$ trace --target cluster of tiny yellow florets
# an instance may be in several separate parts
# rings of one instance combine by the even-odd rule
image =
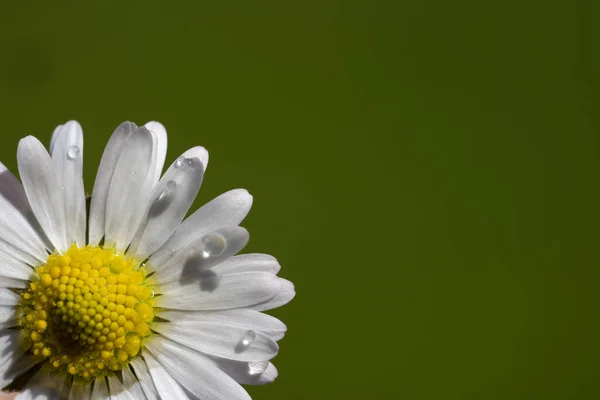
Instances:
[[[32,343],[31,351],[36,355],[46,357],[53,368],[87,379],[120,370],[139,354],[145,338],[150,335],[149,325],[153,319],[153,291],[146,285],[144,269],[112,250],[91,246],[79,248],[74,245],[63,255],[52,254],[44,265],[37,268],[38,279],[34,280],[23,294],[21,325]]]

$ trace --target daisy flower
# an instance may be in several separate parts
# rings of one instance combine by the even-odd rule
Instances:
[[[249,233],[239,225],[251,208],[252,198],[246,190],[232,190],[217,197],[184,220],[201,186],[209,155],[203,147],[194,147],[175,160],[161,178],[167,147],[167,134],[161,123],[151,122],[139,127],[129,121],[118,126],[105,148],[88,207],[83,182],[83,134],[79,123],[71,121],[55,129],[48,152],[39,140],[29,135],[18,144],[18,168],[22,183],[0,163],[0,389],[20,392],[16,399],[250,399],[240,384],[256,385],[272,382],[278,374],[270,360],[275,357],[287,327],[277,319],[261,312],[287,304],[294,297],[294,285],[276,275],[281,267],[274,257],[263,254],[235,255],[248,243]]]

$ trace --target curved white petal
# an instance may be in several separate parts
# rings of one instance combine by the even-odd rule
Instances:
[[[157,157],[156,162],[154,179],[156,183],[160,177],[165,163],[168,144],[167,131],[161,123],[154,121],[150,121],[143,126],[153,133],[156,139],[156,145]]]
[[[252,272],[241,274],[203,277],[198,281],[184,283],[174,282],[164,285],[155,287],[155,292],[162,295],[156,298],[157,307],[185,310],[221,310],[251,306],[268,301],[279,293],[281,288],[281,279],[271,274],[262,272]]]
[[[60,253],[67,250],[68,244],[66,237],[66,226],[64,196],[64,191],[57,175],[54,164],[41,142],[32,136],[28,136],[19,142],[17,154],[19,171],[28,200],[36,217],[50,241]]]
[[[6,288],[23,289],[28,287],[29,285],[29,281],[27,280],[23,280],[11,278],[7,278],[2,276],[1,278],[0,276],[0,288]]]
[[[122,384],[116,376],[112,375],[107,377],[110,394],[110,400],[137,400],[144,399],[143,393],[139,387],[140,393],[135,393],[131,389],[133,388],[126,387]],[[127,370],[126,367],[123,371]],[[141,394],[142,397],[138,397]]]
[[[164,319],[186,327],[197,322],[211,323],[238,327],[247,330],[260,331],[275,340],[279,340],[287,330],[286,325],[278,319],[272,316],[257,311],[245,309],[239,309],[216,311],[194,311],[162,310],[158,309],[156,313],[157,316]]]
[[[167,262],[158,268],[149,259],[147,266],[149,270],[157,270],[152,279],[159,284],[167,283],[178,280],[197,279],[206,274],[208,270],[218,264],[242,250],[249,241],[249,234],[247,230],[238,226],[222,228],[201,237],[182,248]]]
[[[15,306],[19,304],[21,299],[19,295],[8,289],[4,288],[0,288],[0,306],[5,307],[11,307]]]
[[[15,259],[24,264],[32,266],[42,265],[46,260],[41,260],[25,251],[14,246],[10,243],[6,241],[0,236],[0,253],[1,253]]]
[[[205,400],[251,400],[245,390],[230,377],[219,369],[214,363],[197,352],[168,340],[153,340],[148,343],[147,347],[178,382],[196,397]]]
[[[22,184],[8,169],[5,165],[0,162],[0,196],[5,198],[27,221],[47,249],[52,247],[43,230],[36,218],[34,214]],[[33,240],[37,243],[37,238]]]
[[[18,317],[19,317],[17,309],[10,307],[0,307],[0,330],[1,330],[15,326],[19,325]]]
[[[166,337],[176,342],[203,353],[232,360],[251,362],[269,360],[276,356],[279,349],[277,343],[268,336],[260,332],[239,327],[208,322],[191,321],[186,323],[168,322],[169,323],[157,322],[153,324],[152,329]]]
[[[48,244],[42,231],[31,209],[22,185],[3,165],[0,165],[0,238],[13,247],[26,254],[31,258],[39,260],[47,257],[46,248]]]
[[[213,268],[214,272],[222,275],[249,272],[267,272],[276,275],[280,270],[280,265],[276,258],[270,255],[264,254],[242,254],[227,259]]]
[[[59,135],[62,131],[64,129],[64,125],[58,125],[54,130],[52,135],[49,148],[50,154],[54,153],[53,152],[56,141]]]
[[[235,361],[223,359],[213,358],[213,360],[219,368],[233,378],[237,382],[241,384],[252,385],[262,385],[271,383],[278,377],[278,371],[272,363],[265,361],[266,362],[251,363]]]
[[[264,311],[274,309],[282,306],[286,304],[292,300],[295,296],[295,288],[292,282],[282,278],[278,278],[281,286],[281,290],[274,297],[269,300],[262,303],[247,307],[250,309],[258,311]]]
[[[0,379],[9,371],[12,364],[11,363],[21,358],[27,349],[22,346],[22,343],[24,339],[23,334],[21,330],[2,330],[0,333],[0,350]],[[5,384],[1,386],[7,385]]]
[[[104,377],[99,377],[94,380],[93,388],[91,394],[91,400],[105,400],[110,399],[110,395],[109,390]]]
[[[0,278],[12,278],[17,279],[28,280],[32,277],[33,273],[33,269],[23,262],[8,254],[0,248]]]
[[[31,356],[27,355],[17,358],[15,354],[13,353],[10,360],[0,366],[0,387],[4,387],[12,382],[16,378],[30,369],[37,364],[44,360],[40,357]]]
[[[50,369],[47,364],[34,374],[34,375],[27,383],[27,385],[24,390],[17,394],[14,400],[60,400],[63,393],[67,395],[65,385],[67,377],[64,375],[56,375],[50,373]]]
[[[55,131],[55,136],[53,136],[53,145],[51,151],[51,155],[56,167],[57,175],[60,183],[64,188],[64,196],[66,227],[66,236],[68,244],[75,243],[80,247],[85,246],[86,218],[85,190],[83,180],[83,133],[80,125],[75,121],[68,121],[59,131]]]
[[[123,385],[127,390],[131,392],[135,400],[141,399],[142,400],[147,399],[143,391],[140,383],[137,378],[136,378],[128,367],[124,367],[122,371]],[[109,382],[111,392],[111,396],[113,396],[113,387],[111,382]]]
[[[126,144],[126,148],[117,162],[108,193],[106,208],[105,246],[113,247],[122,252],[126,249],[138,228],[145,212],[154,181],[152,181],[156,164],[156,142],[153,134],[144,127],[140,127],[133,132]]]
[[[198,154],[198,149],[194,148],[186,152],[176,161],[170,167],[154,189],[150,199],[150,204],[128,251],[130,257],[140,260],[144,260],[166,242],[180,224],[197,196],[203,179],[204,169]]]
[[[189,399],[189,398],[179,384],[153,356],[149,351],[144,351],[144,358],[155,386],[159,395],[162,399],[185,400]]]
[[[14,400],[60,400],[60,394],[56,391],[49,388],[45,388],[37,385],[31,386],[31,383],[28,387],[14,397]]]
[[[10,207],[5,205],[0,197],[0,250],[18,259],[31,265],[40,265],[47,257],[47,253],[44,245],[39,238],[33,231],[28,223],[22,219],[18,214],[14,213],[8,216],[11,212]],[[34,237],[38,237],[37,241]]]
[[[47,258],[46,246],[38,235],[31,226],[28,221],[11,206],[5,202],[0,195],[0,239],[3,243],[0,248],[9,254],[14,255],[20,259],[36,265]]]
[[[252,196],[244,189],[235,189],[221,195],[209,202],[199,209],[182,223],[177,229],[172,236],[151,258],[151,262],[155,265],[163,265],[176,253],[182,248],[199,239],[206,234],[217,229],[229,226],[237,226],[247,215],[252,205]]]
[[[89,229],[89,244],[96,246],[100,243],[105,234],[106,208],[109,189],[118,161],[122,153],[126,149],[126,144],[130,136],[138,126],[131,122],[124,122],[116,128],[109,141],[104,151],[98,170],[93,190],[90,208]]]
[[[69,399],[76,400],[74,399],[81,400],[90,400],[91,394],[91,386],[89,383],[78,380],[73,380],[71,388],[69,395]]]
[[[158,392],[156,388],[147,366],[146,362],[140,358],[136,358],[130,365],[135,373],[142,389],[145,395],[148,400],[159,400]]]

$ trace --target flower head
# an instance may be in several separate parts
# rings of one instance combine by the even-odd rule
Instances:
[[[284,323],[262,312],[286,304],[295,296],[293,284],[277,276],[280,266],[274,257],[263,254],[235,255],[247,244],[250,235],[239,225],[251,208],[252,198],[246,190],[232,190],[216,198],[184,220],[200,188],[208,162],[208,152],[202,147],[194,147],[175,160],[161,178],[167,147],[167,133],[162,125],[154,121],[140,127],[127,121],[119,126],[109,140],[100,163],[89,207],[86,203],[83,180],[83,134],[79,123],[71,121],[56,128],[48,152],[34,136],[22,139],[18,147],[18,164],[22,184],[0,163],[0,349],[0,388],[19,390],[26,399],[39,394],[51,398],[216,399],[250,399],[240,384],[263,384],[273,381],[278,373],[270,361],[279,352],[277,343],[287,331]]]

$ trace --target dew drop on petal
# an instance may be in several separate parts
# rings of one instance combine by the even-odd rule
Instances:
[[[77,158],[80,152],[81,151],[79,147],[74,145],[75,146],[71,146],[67,151],[67,157],[69,160],[73,160]]]
[[[165,190],[163,190],[159,195],[156,201],[156,203],[158,203],[164,201],[169,195],[169,191]]]
[[[242,350],[245,350],[252,344],[256,337],[256,333],[252,330],[247,330],[241,340],[239,344],[239,348],[240,346]]]
[[[175,168],[180,168],[183,164],[185,160],[186,159],[182,156],[181,156],[176,160],[175,164]]]
[[[201,241],[202,249],[202,253],[204,258],[215,257],[221,255],[224,251],[226,246],[226,242],[225,238],[221,235],[217,233],[211,233],[204,236]]]
[[[177,187],[177,183],[175,181],[171,180],[167,182],[167,188],[171,189],[172,190],[176,189]]]
[[[268,367],[269,363],[268,361],[265,361],[261,362],[252,362],[248,363],[248,373],[251,375],[259,375],[263,373]]]

